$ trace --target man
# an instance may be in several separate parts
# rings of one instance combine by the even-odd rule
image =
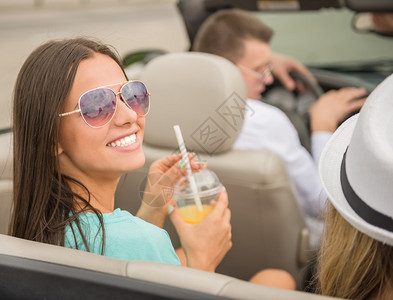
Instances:
[[[317,168],[317,163],[323,147],[340,122],[350,113],[359,109],[363,104],[365,100],[353,101],[354,98],[364,97],[366,93],[365,89],[349,88],[344,88],[337,91],[330,91],[319,98],[310,110],[310,127],[312,134],[311,138],[313,158],[309,153],[300,143],[297,131],[283,112],[276,108],[260,101],[261,95],[267,86],[273,83],[272,70],[288,89],[295,89],[295,83],[288,77],[288,71],[294,68],[307,76],[312,77],[305,67],[288,57],[272,53],[269,44],[273,31],[250,13],[236,9],[229,9],[220,11],[210,16],[201,26],[194,40],[194,51],[205,52],[225,57],[236,65],[243,76],[247,89],[247,105],[254,114],[246,114],[242,130],[234,145],[234,149],[266,149],[280,156],[284,163],[295,190],[300,205],[305,214],[311,233],[311,243],[314,248],[318,247],[322,222],[319,222],[319,228],[314,228],[319,216],[325,200],[322,194],[322,189]]]

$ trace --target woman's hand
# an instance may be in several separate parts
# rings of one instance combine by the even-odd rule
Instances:
[[[232,246],[231,236],[231,227],[230,223],[231,213],[228,207],[228,199],[226,191],[222,191],[219,196],[217,203],[213,203],[214,207],[213,211],[202,221],[196,224],[190,224],[185,222],[181,217],[178,209],[175,207],[170,215],[170,218],[176,229],[179,235],[181,243],[187,259],[187,266],[197,269],[213,272],[226,254]]]
[[[148,175],[142,203],[138,211],[137,216],[159,227],[162,227],[168,214],[168,205],[173,203],[173,198],[172,198],[175,185],[179,179],[187,174],[185,165],[181,159],[181,154],[173,154],[153,162],[150,167]],[[193,160],[195,154],[188,154],[193,172],[197,172],[199,169],[207,167],[203,164],[199,164]]]

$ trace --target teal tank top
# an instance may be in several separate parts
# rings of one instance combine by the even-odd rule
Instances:
[[[177,265],[181,264],[175,252],[167,232],[162,229],[139,218],[134,216],[127,211],[122,210],[118,208],[111,213],[103,213],[103,220],[105,231],[105,245],[103,255],[114,258],[125,260],[151,261]],[[89,248],[91,253],[101,254],[102,244],[102,232],[99,220],[95,213],[86,212],[80,215],[79,220]],[[67,226],[65,232],[65,247],[87,251],[76,224],[72,223],[75,235],[75,239],[72,231],[71,226]]]

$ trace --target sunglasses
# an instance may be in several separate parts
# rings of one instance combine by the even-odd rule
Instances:
[[[150,96],[145,85],[139,81],[129,81],[124,83],[119,92],[116,93],[108,87],[121,84],[120,83],[99,87],[88,91],[81,95],[78,102],[79,109],[69,112],[59,114],[59,117],[69,116],[69,115],[80,112],[81,115],[86,124],[94,128],[99,128],[104,126],[111,121],[116,111],[117,105],[117,95],[120,95],[120,100],[124,102],[128,108],[132,109],[139,116],[144,116],[148,113],[150,105]]]

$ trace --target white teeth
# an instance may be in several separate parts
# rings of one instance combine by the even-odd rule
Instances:
[[[136,134],[131,134],[133,135],[127,136],[125,137],[115,141],[108,144],[107,145],[107,146],[112,147],[124,147],[129,145],[135,142],[136,140]]]

